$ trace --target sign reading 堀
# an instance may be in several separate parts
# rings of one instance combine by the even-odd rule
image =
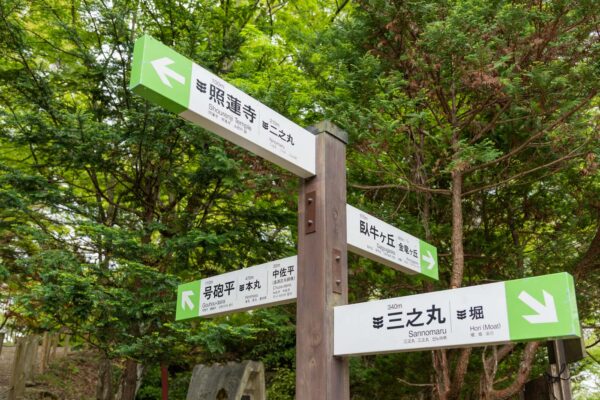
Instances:
[[[287,303],[295,301],[297,290],[297,255],[287,258],[234,271],[216,276],[179,285],[178,290],[176,314],[176,320],[180,320],[198,317],[209,317],[261,307]]]
[[[314,135],[195,63],[149,36],[145,35],[135,41],[134,53],[130,86],[134,92],[250,151],[304,178],[315,175],[315,139]]]
[[[581,336],[572,277],[567,272],[549,275],[422,294],[336,307],[334,311],[334,355],[353,355],[472,346],[483,344],[496,344],[515,341],[525,341],[550,338],[568,338]]]
[[[346,208],[347,222],[347,237],[348,249],[355,253],[382,263],[393,268],[409,274],[419,273],[434,279],[438,280],[438,271],[437,250],[434,246],[372,216],[348,204]]]

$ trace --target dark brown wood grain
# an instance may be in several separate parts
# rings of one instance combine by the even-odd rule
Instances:
[[[333,306],[347,304],[347,287],[346,196],[345,151],[346,146],[343,133],[329,123],[323,123],[316,126],[317,140],[317,157],[316,176],[302,181],[300,186],[298,222],[298,288],[297,305],[296,400],[344,400],[349,399],[348,359],[333,356]],[[312,233],[307,233],[307,194],[314,191],[315,211]],[[340,259],[336,260],[338,254]]]

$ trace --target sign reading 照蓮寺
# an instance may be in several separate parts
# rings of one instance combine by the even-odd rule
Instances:
[[[297,257],[294,256],[278,260],[183,284],[178,286],[176,320],[180,320],[199,317],[211,317],[239,311],[292,302],[296,300],[297,286]]]
[[[406,273],[413,274],[418,273],[436,280],[438,279],[438,272],[437,249],[428,243],[374,217],[348,204],[346,208],[347,222],[347,236],[348,250]]]
[[[130,87],[134,92],[250,151],[282,167],[301,177],[306,178],[315,175],[315,139],[314,135],[195,63],[149,36],[145,35],[135,41]]]
[[[567,272],[542,276],[382,300],[334,307],[334,355],[355,355],[459,347],[553,338],[580,337],[580,329],[573,280]]]

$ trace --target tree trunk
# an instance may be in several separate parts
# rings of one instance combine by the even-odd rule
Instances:
[[[165,364],[161,364],[161,380],[162,396],[162,400],[168,400],[168,366]]]
[[[49,360],[51,361],[55,359],[57,353],[57,349],[59,345],[59,334],[54,332],[51,336],[50,345],[50,355]]]
[[[39,346],[39,339],[37,335],[30,335],[27,339],[26,353],[25,364],[24,371],[25,369],[25,379],[30,382],[34,380],[36,372],[35,370],[37,366],[37,354]]]
[[[462,285],[462,281],[464,272],[464,259],[463,236],[463,223],[462,200],[462,186],[463,174],[461,170],[457,168],[452,173],[452,247],[453,265],[450,286],[452,288],[458,288]]]
[[[64,350],[63,354],[66,355],[70,352],[70,335],[67,334],[65,337],[64,344]]]
[[[48,351],[49,344],[49,337],[48,332],[44,332],[42,342],[41,356],[40,363],[40,373],[44,373],[46,369],[49,362],[48,358],[49,356],[49,349]]]
[[[132,360],[126,360],[124,369],[120,384],[119,391],[117,395],[117,400],[134,400],[135,396],[135,390],[137,379],[137,363]]]
[[[447,349],[440,349],[432,352],[433,361],[433,365],[436,372],[435,391],[436,391],[438,400],[447,400],[450,389],[450,385],[449,370],[447,359]]]
[[[16,339],[16,348],[9,385],[8,396],[8,400],[15,400],[20,399],[23,397],[25,389],[25,369],[24,371],[27,343],[27,337],[23,337]]]
[[[98,379],[96,391],[96,400],[113,400],[114,398],[113,388],[112,381],[112,365],[111,360],[106,357],[103,357],[99,364]]]
[[[119,392],[117,394],[117,400],[134,400],[138,390],[141,385],[142,378],[143,372],[143,367],[136,362],[132,360],[126,360],[124,369],[119,388]]]

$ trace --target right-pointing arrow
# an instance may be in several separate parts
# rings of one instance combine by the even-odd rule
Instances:
[[[187,304],[187,306],[190,310],[194,310],[194,305],[190,298],[194,293],[194,291],[190,290],[188,291],[183,291],[182,293],[181,302],[181,306],[183,310],[185,310]]]
[[[432,254],[428,249],[427,251],[427,255],[424,254],[421,256],[424,261],[428,263],[427,268],[429,270],[431,270],[435,265],[435,259]]]
[[[544,298],[544,304],[541,303],[525,291],[521,291],[518,297],[521,301],[534,310],[537,314],[523,316],[527,321],[533,324],[558,322],[558,318],[553,296],[544,290],[542,290]]]

